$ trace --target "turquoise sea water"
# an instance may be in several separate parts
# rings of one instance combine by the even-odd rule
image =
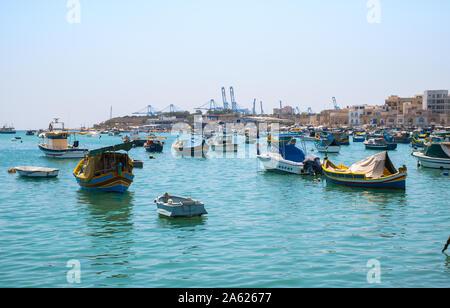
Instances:
[[[171,156],[170,147],[175,137],[169,135],[163,154],[153,154],[157,159],[151,160],[143,148],[132,149],[130,157],[144,161],[144,169],[134,169],[135,180],[127,194],[85,192],[80,189],[72,174],[78,160],[54,160],[44,157],[37,147],[38,137],[19,134],[24,142],[11,142],[11,135],[0,135],[0,287],[307,287],[450,287],[450,258],[440,252],[450,233],[450,179],[437,170],[418,168],[408,145],[401,145],[389,154],[396,166],[408,165],[407,192],[370,191],[317,182],[307,177],[263,172],[254,158],[230,159],[181,159]],[[204,202],[209,215],[201,218],[171,220],[157,216],[153,199],[165,192],[191,196]],[[7,173],[7,169],[21,164],[60,168],[59,178],[51,180],[31,180]],[[350,164],[375,153],[364,149],[364,144],[358,143],[342,147],[341,154],[330,156],[333,161]],[[374,285],[367,282],[367,261],[377,259],[381,265],[381,284]],[[121,142],[119,137],[104,136],[100,139],[81,137],[80,142],[91,149]],[[81,284],[70,284],[66,277],[68,260],[79,260],[81,267]]]

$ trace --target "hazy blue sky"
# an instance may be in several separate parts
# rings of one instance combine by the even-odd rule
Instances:
[[[340,106],[359,104],[382,104],[387,96],[393,94],[405,96],[421,93],[426,89],[450,89],[450,0],[381,0],[381,24],[367,23],[367,0],[323,1],[279,0],[160,0],[81,0],[81,24],[68,24],[66,0],[0,0],[0,124],[11,123],[20,129],[46,127],[53,117],[58,116],[71,126],[88,125],[108,119],[111,104],[114,116],[130,114],[149,104],[162,108],[172,103],[183,108],[192,109],[214,98],[221,103],[220,88],[234,86],[238,103],[250,109],[254,97],[263,101],[266,111],[278,106],[278,101],[306,110],[309,105],[316,111],[331,107],[331,97],[336,96]]]

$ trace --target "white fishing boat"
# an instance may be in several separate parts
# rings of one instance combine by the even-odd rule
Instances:
[[[38,167],[28,166],[18,166],[20,167],[15,167],[14,170],[18,172],[20,176],[26,177],[37,178],[50,178],[57,177],[59,172],[59,169],[51,168]]]
[[[413,152],[412,155],[417,158],[419,162],[422,166],[427,168],[442,169],[450,169],[450,143],[432,143],[427,145],[423,152],[419,151]]]
[[[234,140],[234,136],[232,135],[228,135],[225,134],[217,136],[211,140],[211,150],[215,152],[238,152],[238,145]]]
[[[286,136],[280,135],[280,141],[272,143],[272,148],[270,152],[262,154],[258,153],[257,158],[262,164],[265,170],[270,171],[274,171],[304,175],[310,175],[321,174],[321,162],[319,157],[312,155],[306,156],[303,150],[295,146],[296,140],[291,136]]]
[[[201,216],[205,214],[208,214],[204,207],[203,203],[197,200],[193,200],[192,198],[188,198],[170,195],[166,193],[159,197],[154,200],[157,206],[157,212],[161,215],[169,217],[188,217]]]
[[[47,141],[44,143],[40,143],[38,146],[41,151],[48,157],[62,159],[79,158],[83,158],[89,153],[88,149],[82,148],[79,147],[79,141],[74,141],[72,145],[68,145],[68,140],[69,136],[75,136],[75,133],[69,132],[64,129],[64,123],[58,121],[56,118],[49,126],[49,131],[45,133],[44,137]],[[55,124],[61,124],[61,128],[56,130],[55,129]]]

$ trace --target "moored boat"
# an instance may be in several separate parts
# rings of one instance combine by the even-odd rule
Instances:
[[[411,143],[411,138],[409,134],[410,133],[405,132],[401,132],[396,134],[391,138],[393,138],[393,142],[399,144],[407,144]]]
[[[450,169],[450,143],[432,143],[427,145],[423,152],[419,151],[413,152],[412,155],[417,158],[420,163],[423,167],[429,168],[442,169]]]
[[[160,141],[161,140],[150,139],[145,142],[144,147],[147,152],[154,153],[161,153],[163,150],[164,142]]]
[[[59,169],[51,168],[38,167],[28,166],[21,166],[17,167],[14,167],[14,170],[18,172],[21,176],[25,177],[36,178],[50,178],[57,177],[59,172]]]
[[[411,138],[411,147],[416,148],[421,148],[425,147],[425,145],[426,141],[424,140],[419,139],[415,136],[414,136],[412,137]]]
[[[47,141],[38,145],[39,149],[48,157],[60,159],[82,158],[88,153],[88,149],[79,147],[79,142],[75,140],[72,145],[69,145],[68,140],[70,136],[75,136],[75,133],[68,131],[64,129],[64,123],[58,121],[57,119],[49,125],[49,131],[42,135]],[[61,129],[57,130],[54,130],[54,124],[61,124]]]
[[[16,132],[16,130],[14,128],[7,125],[5,125],[1,128],[0,129],[0,134],[15,134]]]
[[[197,200],[190,198],[176,196],[166,193],[159,197],[154,200],[157,206],[157,212],[161,215],[169,217],[191,217],[200,216],[208,214],[205,208],[203,203]]]
[[[339,153],[340,151],[341,146],[340,145],[335,138],[333,134],[331,134],[325,137],[319,137],[319,135],[316,139],[315,145],[318,151],[322,153]]]
[[[364,142],[366,149],[375,150],[394,150],[397,148],[397,144],[392,142],[388,142],[385,138],[370,138]]]
[[[172,147],[177,155],[184,157],[204,157],[208,153],[209,147],[206,142],[207,141],[203,137],[199,136],[192,135],[191,138],[185,139],[178,139],[173,143]]]
[[[231,135],[224,134],[216,137],[212,139],[210,146],[211,146],[211,150],[217,152],[224,152],[222,153],[231,152],[238,152],[238,144],[233,140],[235,136]]]
[[[306,174],[310,175],[321,174],[321,166],[320,158],[314,155],[306,156],[304,151],[296,146],[296,139],[291,137],[280,135],[280,140],[276,143],[272,143],[272,148],[270,152],[262,154],[259,153],[259,148],[257,158],[262,164],[265,170],[304,175]]]
[[[366,139],[366,135],[364,134],[357,134],[359,133],[353,135],[353,142],[357,143],[358,142],[364,142]]]
[[[340,185],[356,187],[387,189],[406,190],[406,185],[407,169],[405,165],[397,170],[392,163],[386,151],[369,157],[349,167],[342,165],[336,166],[326,157],[322,166],[324,174],[328,182]]]
[[[87,157],[80,161],[76,168],[74,169],[73,174],[80,186],[84,189],[92,191],[117,192],[122,193],[126,191],[134,180],[133,167],[133,162],[127,154],[118,152],[119,151],[128,151],[133,147],[133,143],[130,142],[91,151],[88,153]]]

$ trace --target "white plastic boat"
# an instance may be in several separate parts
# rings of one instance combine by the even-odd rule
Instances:
[[[297,162],[284,159],[281,154],[273,152],[262,154],[257,156],[258,160],[261,162],[265,170],[270,171],[277,171],[296,174],[306,174],[303,162]]]
[[[188,217],[201,216],[205,214],[208,214],[204,207],[204,205],[202,202],[188,198],[170,195],[166,193],[159,197],[154,200],[157,206],[157,212],[161,215],[169,217]]]
[[[413,156],[418,159],[418,160],[422,166],[427,168],[442,169],[450,169],[450,143],[434,143],[432,144],[428,144],[423,152],[417,151],[412,153]]]
[[[258,153],[257,158],[262,164],[265,170],[270,171],[276,171],[304,175],[321,174],[321,165],[320,158],[314,155],[306,157],[305,152],[301,149],[296,147],[296,141],[291,135],[280,135],[280,141],[272,143],[272,148],[270,152],[263,154]]]
[[[211,145],[211,150],[217,152],[238,152],[238,145],[237,143],[233,141],[234,137],[233,135],[220,135],[218,136],[212,140]]]
[[[59,169],[51,168],[38,167],[28,166],[21,166],[13,168],[20,174],[18,175],[20,175],[24,177],[41,178],[50,178],[57,177],[59,172]]]

